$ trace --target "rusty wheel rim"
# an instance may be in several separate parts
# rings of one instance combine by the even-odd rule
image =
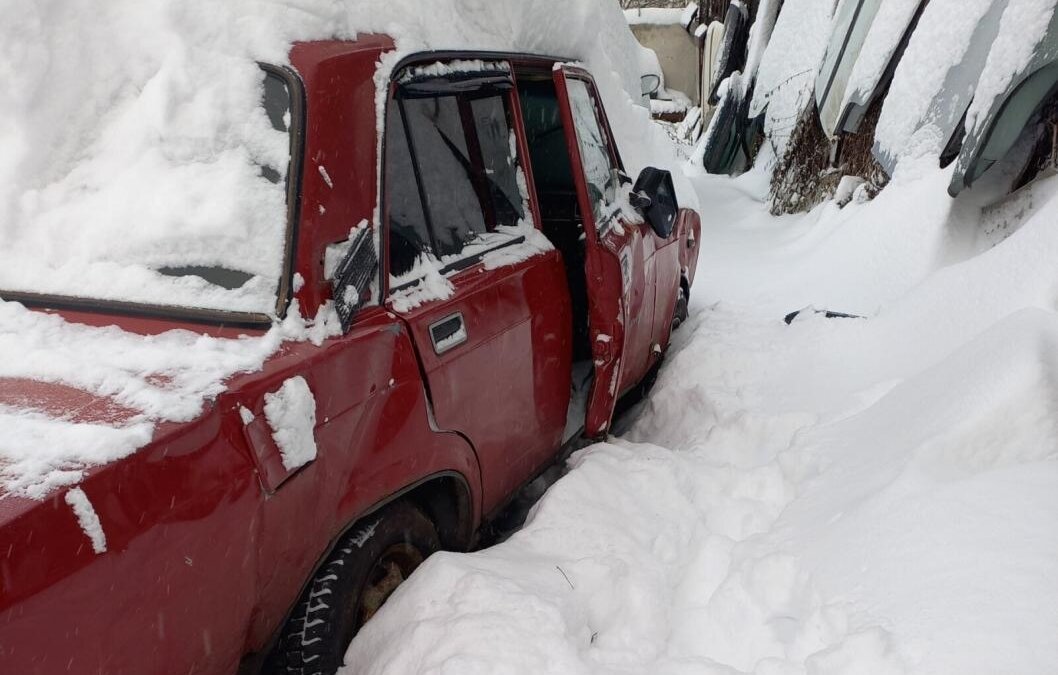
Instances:
[[[415,547],[405,542],[390,547],[380,556],[368,574],[365,586],[360,598],[358,610],[358,625],[361,626],[373,617],[401,583],[405,581],[419,564],[423,562],[423,554]]]

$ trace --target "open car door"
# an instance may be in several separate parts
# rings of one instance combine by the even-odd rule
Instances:
[[[577,191],[577,200],[585,235],[585,270],[588,294],[589,330],[594,366],[594,378],[586,407],[584,435],[598,438],[608,432],[617,397],[646,373],[652,357],[649,327],[653,321],[652,251],[645,250],[654,243],[645,239],[637,218],[621,195],[624,174],[591,78],[585,70],[564,65],[553,73]]]

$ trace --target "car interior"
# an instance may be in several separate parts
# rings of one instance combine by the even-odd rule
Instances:
[[[518,74],[518,89],[530,158],[541,214],[543,232],[563,257],[573,314],[573,388],[565,440],[578,431],[584,420],[584,411],[593,375],[589,335],[588,296],[585,268],[585,237],[583,221],[580,215],[576,189],[554,81],[549,73],[537,76]]]

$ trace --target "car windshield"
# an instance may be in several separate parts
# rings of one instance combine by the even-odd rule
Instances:
[[[264,67],[248,79],[246,89],[209,106],[196,95],[192,108],[197,118],[159,121],[152,140],[124,139],[137,153],[120,147],[120,139],[106,138],[107,120],[100,120],[104,138],[93,162],[81,162],[71,173],[40,189],[26,192],[9,223],[0,223],[0,298],[40,305],[104,307],[116,304],[136,306],[155,314],[238,313],[264,320],[278,312],[289,250],[289,197],[295,100],[288,79],[278,69]],[[191,117],[176,100],[168,113],[172,118]],[[131,164],[115,164],[115,157]]]

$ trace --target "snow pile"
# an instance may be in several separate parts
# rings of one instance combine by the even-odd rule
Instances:
[[[925,7],[903,57],[895,70],[893,81],[884,103],[875,134],[875,150],[890,168],[902,154],[939,154],[962,117],[971,99],[995,33],[989,31],[989,26],[997,23],[998,16],[986,18],[1005,7],[1006,0],[931,0]]]
[[[751,118],[765,112],[764,130],[774,147],[775,156],[781,157],[800,114],[811,101],[815,78],[826,52],[834,3],[829,0],[787,0],[778,15],[771,38],[761,58],[749,114]]]
[[[316,404],[314,396],[307,382],[303,377],[298,376],[286,380],[277,392],[265,394],[264,414],[273,433],[273,437],[280,452],[283,465],[289,472],[315,460],[317,453],[315,438],[316,416]]]
[[[762,58],[774,32],[780,8],[780,0],[761,0],[757,9],[755,18],[750,30],[747,45],[747,56],[745,68],[745,73],[755,80]]]
[[[995,98],[1003,94],[1014,79],[1028,64],[1049,27],[1057,4],[1056,0],[1010,0],[1001,20],[998,34],[993,44],[976,89],[974,99],[967,113],[966,127],[969,132],[980,132],[979,126],[992,106]]]
[[[849,673],[1038,673],[1058,671],[1058,482],[1058,428],[1052,412],[1058,395],[1058,281],[1055,191],[1043,191],[998,246],[978,231],[978,212],[955,206],[943,193],[951,174],[926,161],[904,163],[891,185],[871,202],[820,206],[809,214],[770,218],[765,209],[766,177],[758,171],[736,180],[701,177],[701,199],[712,206],[703,223],[702,260],[692,298],[692,318],[632,430],[624,438],[575,454],[570,471],[539,501],[525,528],[501,545],[470,555],[439,554],[426,563],[355,640],[346,658],[351,673],[670,673],[843,675]],[[814,314],[787,327],[783,314],[808,304],[866,317],[829,320]]]
[[[880,4],[850,74],[841,108],[843,111],[852,101],[863,105],[873,96],[893,58],[916,12],[921,4],[921,0],[890,0]]]

